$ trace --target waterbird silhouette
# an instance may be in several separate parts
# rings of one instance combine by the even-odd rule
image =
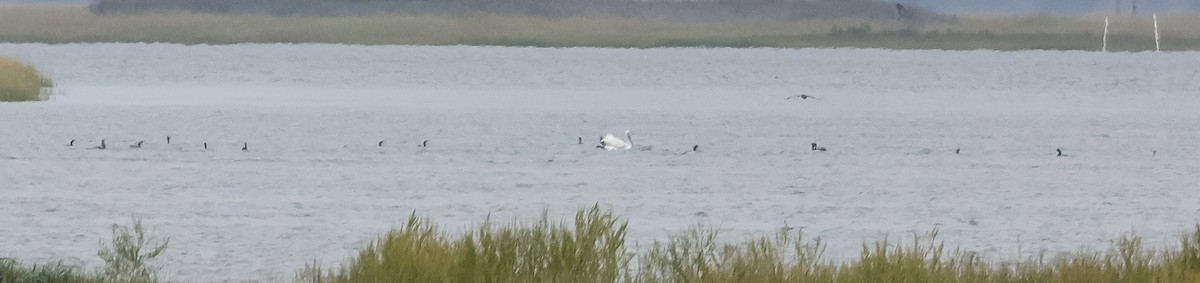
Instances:
[[[102,139],[100,146],[93,148],[96,149],[107,149],[106,144],[104,139]]]
[[[67,146],[69,147],[73,147],[74,144],[76,140],[72,139]]]
[[[790,100],[798,98],[802,100],[811,99],[819,100],[819,98],[805,94],[801,94],[799,95],[793,95],[786,98],[785,100]]]
[[[811,143],[811,150],[814,151],[823,151],[821,152],[827,151],[827,148],[823,147],[818,147],[817,143]]]
[[[378,147],[382,147],[384,142],[384,140],[380,140],[377,145]]]
[[[141,148],[144,142],[145,141],[138,141],[137,143],[129,146],[131,148]]]
[[[240,149],[243,151],[248,151],[248,143],[244,142],[244,144],[242,148]]]

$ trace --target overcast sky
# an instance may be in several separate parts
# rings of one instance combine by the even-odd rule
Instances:
[[[1078,13],[1101,12],[1115,12],[1119,2],[1123,13],[1129,13],[1132,9],[1133,2],[1137,1],[1139,13],[1160,13],[1200,11],[1200,0],[884,0],[884,1],[918,5],[937,11],[955,13],[993,13],[1016,14],[1051,13]],[[0,0],[0,3],[87,3],[90,0]]]

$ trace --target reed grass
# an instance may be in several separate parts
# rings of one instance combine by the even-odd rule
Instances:
[[[721,242],[716,229],[694,228],[653,244],[636,254],[628,249],[625,239],[626,224],[611,213],[594,206],[577,212],[573,224],[550,222],[544,214],[540,221],[527,224],[515,223],[505,226],[495,226],[489,222],[474,230],[457,236],[442,232],[428,219],[411,216],[406,224],[388,233],[365,248],[349,263],[339,269],[323,270],[316,262],[306,267],[297,281],[302,282],[714,282],[894,282],[898,283],[965,282],[1200,282],[1200,224],[1192,233],[1182,236],[1179,247],[1148,249],[1139,237],[1131,234],[1121,236],[1109,250],[1099,252],[1086,250],[1049,257],[1041,255],[1015,259],[987,259],[960,249],[949,249],[939,240],[937,231],[911,237],[910,241],[896,242],[885,240],[863,245],[859,257],[846,260],[826,258],[824,244],[820,238],[807,239],[799,232],[785,232],[734,243]]]
[[[12,58],[0,56],[0,102],[25,101],[33,101],[45,99],[43,93],[49,93],[43,88],[48,88],[53,86],[52,82],[37,71],[34,67],[16,60]]]
[[[63,282],[94,283],[103,282],[97,277],[80,271],[75,267],[66,265],[59,263],[24,265],[13,259],[5,258],[0,258],[0,283],[53,282]]]
[[[279,43],[322,43],[426,45],[495,45],[502,46],[643,48],[673,46],[805,48],[810,47],[845,47],[911,49],[978,49],[1011,50],[1031,49],[1100,50],[1104,15],[1009,16],[963,15],[941,23],[920,25],[897,21],[847,18],[775,21],[682,22],[665,20],[606,17],[578,17],[556,18],[492,14],[436,15],[381,14],[345,17],[277,16],[246,14],[212,14],[177,12],[93,15],[82,5],[0,5],[0,42],[80,43],[87,42],[162,42],[190,44]],[[1145,51],[1154,49],[1153,29],[1147,16],[1113,16],[1108,49],[1116,51]],[[1200,18],[1195,14],[1160,15],[1162,50],[1200,50],[1200,31],[1191,27],[1200,26]],[[859,28],[871,27],[858,33],[836,32]]]

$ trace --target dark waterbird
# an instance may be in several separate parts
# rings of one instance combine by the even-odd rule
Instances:
[[[790,100],[798,98],[802,100],[811,99],[819,99],[816,97],[805,94],[801,94],[799,95],[795,95],[787,97],[785,100]]]
[[[104,139],[102,139],[99,147],[94,147],[94,149],[107,149],[106,144]]]
[[[144,142],[145,141],[138,141],[137,143],[129,146],[131,148],[141,148]]]
[[[244,142],[243,147],[240,149],[243,151],[248,151],[248,143]]]
[[[382,147],[384,142],[384,140],[380,140],[377,145],[378,147]]]
[[[827,151],[827,148],[823,147],[818,147],[817,143],[811,143],[811,150],[814,151],[823,151],[821,152]]]
[[[69,142],[68,147],[73,147],[76,140],[73,139]]]

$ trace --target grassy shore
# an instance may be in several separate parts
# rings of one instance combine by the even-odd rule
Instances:
[[[946,247],[938,238],[937,231],[900,241],[886,240],[863,244],[858,258],[828,259],[821,237],[809,238],[796,229],[781,229],[778,233],[738,242],[722,242],[714,229],[694,228],[646,246],[634,246],[626,240],[627,223],[611,212],[595,206],[578,211],[573,220],[555,221],[544,215],[537,221],[519,221],[501,226],[489,221],[462,234],[445,233],[430,219],[414,216],[365,247],[341,267],[329,269],[316,262],[301,269],[294,281],[299,282],[692,282],[891,282],[895,283],[966,282],[1200,282],[1200,225],[1180,237],[1179,245],[1168,247],[1148,247],[1134,234],[1121,235],[1108,250],[1064,253],[1051,257],[1043,255],[1010,259],[985,258],[967,250]],[[158,282],[156,258],[167,249],[168,239],[155,237],[136,218],[130,226],[113,225],[111,241],[97,254],[106,262],[104,268],[93,272],[59,264],[31,265],[0,257],[0,283],[49,282]]]
[[[807,48],[811,47],[845,47],[911,49],[978,49],[1011,50],[1029,49],[1100,50],[1104,15],[1000,17],[994,16],[959,16],[951,23],[918,25],[896,21],[869,21],[858,19],[824,19],[784,22],[733,22],[693,23],[615,18],[553,18],[489,15],[455,16],[387,14],[350,17],[280,17],[260,15],[229,15],[186,13],[159,13],[124,15],[94,15],[81,5],[9,5],[0,5],[0,42],[80,43],[87,42],[163,42],[189,44],[278,43],[334,43],[357,44],[536,46],[541,47],[610,47],[639,48],[675,46]],[[1153,26],[1148,16],[1112,16],[1109,51],[1154,51]],[[1200,50],[1200,31],[1190,27],[1200,26],[1200,16],[1182,15],[1160,15],[1162,50]]]
[[[43,99],[43,88],[52,87],[52,82],[41,74],[33,67],[11,58],[0,56],[0,102],[27,101],[34,101]]]
[[[882,241],[863,245],[860,257],[846,261],[826,259],[824,246],[820,238],[807,239],[799,232],[783,229],[779,234],[735,243],[720,243],[715,230],[696,228],[653,244],[634,254],[624,239],[627,225],[610,212],[595,207],[578,212],[573,222],[553,222],[543,216],[540,221],[499,226],[487,224],[463,235],[450,235],[439,231],[436,225],[426,219],[412,216],[407,223],[376,240],[340,269],[323,270],[317,265],[307,267],[296,280],[302,282],[894,282],[1200,282],[1200,225],[1191,233],[1182,237],[1179,247],[1149,250],[1136,235],[1125,235],[1114,241],[1112,249],[1102,252],[1082,251],[1050,258],[1041,256],[1024,259],[1000,260],[983,258],[969,251],[947,248],[938,240],[936,231],[902,242]]]

